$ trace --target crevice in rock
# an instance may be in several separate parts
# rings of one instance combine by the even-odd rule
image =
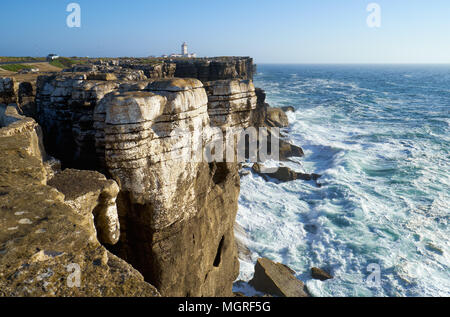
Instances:
[[[230,172],[230,171],[227,166],[227,163],[219,163],[213,162],[215,163],[210,163],[210,169],[213,175],[213,182],[217,185],[223,183],[226,179]]]
[[[214,267],[219,267],[221,263],[222,252],[223,248],[224,242],[225,237],[223,235],[222,238],[219,244],[217,252],[213,263]]]

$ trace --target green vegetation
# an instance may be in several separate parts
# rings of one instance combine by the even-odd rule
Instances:
[[[6,57],[0,56],[0,63],[15,62],[20,63],[27,62],[31,62],[44,61],[47,59],[44,57],[28,57],[30,56],[24,57]]]
[[[8,71],[17,72],[23,69],[29,69],[33,68],[27,65],[19,64],[7,64],[5,65],[0,65],[0,69],[1,68]]]
[[[61,68],[71,68],[73,65],[83,63],[79,60],[77,60],[69,58],[63,57],[61,57],[49,63],[49,64],[56,67]]]

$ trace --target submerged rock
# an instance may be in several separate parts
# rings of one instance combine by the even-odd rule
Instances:
[[[255,266],[255,274],[253,278],[249,283],[252,286],[258,291],[275,296],[286,297],[309,297],[306,291],[305,286],[302,282],[295,277],[295,272],[287,266],[280,263],[276,263],[266,258],[259,258]]]
[[[263,165],[259,163],[256,163],[252,166],[252,170],[256,173],[262,176],[267,182],[269,179],[268,177],[274,178],[282,182],[286,182],[293,181],[298,179],[308,181],[312,180],[316,181],[322,176],[317,174],[310,174],[298,173],[294,171],[288,167],[283,166],[275,168],[268,169]]]
[[[247,238],[247,234],[243,228],[237,223],[235,223],[234,230],[236,243],[238,252],[238,256],[241,260],[249,262],[252,260],[251,253],[251,252],[245,243],[245,239]]]
[[[426,247],[426,249],[437,254],[442,255],[444,254],[444,252],[441,248],[437,246],[432,243],[427,243],[425,247]]]
[[[311,270],[311,274],[313,278],[319,280],[324,281],[329,279],[333,279],[333,276],[321,269],[316,267],[313,267]]]

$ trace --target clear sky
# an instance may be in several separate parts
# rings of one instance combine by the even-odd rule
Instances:
[[[258,63],[450,63],[450,0],[234,0],[71,0],[2,0],[0,7],[0,56],[43,56],[52,52],[65,56],[156,56],[178,52],[183,41],[188,42],[190,51],[202,56],[244,55],[254,57]],[[81,5],[81,28],[68,28],[66,24],[66,7],[72,1]],[[366,22],[369,13],[365,10],[370,2],[377,2],[381,8],[381,28],[369,28]]]

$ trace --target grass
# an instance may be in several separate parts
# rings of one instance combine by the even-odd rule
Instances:
[[[82,61],[71,59],[72,58],[61,57],[49,63],[49,64],[56,67],[61,68],[71,68],[73,65],[82,63],[80,62]]]
[[[1,68],[8,71],[17,72],[23,69],[29,69],[33,68],[27,65],[19,64],[8,64],[6,65],[0,65],[0,69]]]
[[[26,62],[32,62],[41,61],[45,61],[45,57],[8,57],[0,56],[0,63],[13,62],[21,63]]]

